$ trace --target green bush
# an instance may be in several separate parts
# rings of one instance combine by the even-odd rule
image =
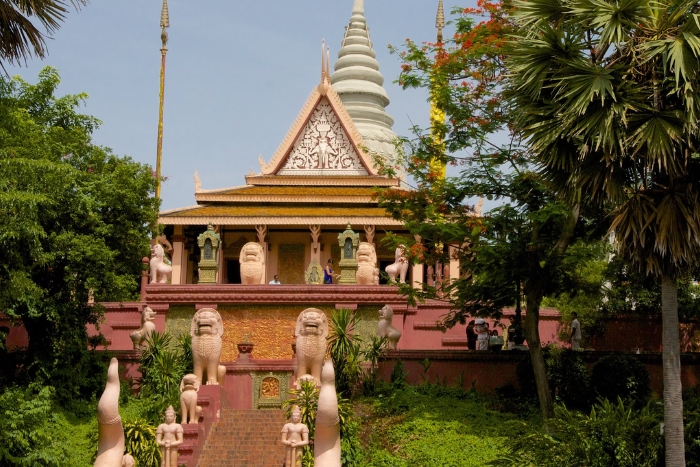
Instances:
[[[580,352],[548,346],[545,350],[545,363],[549,385],[555,401],[563,403],[572,408],[589,409],[592,398],[592,392],[589,374]],[[529,354],[519,362],[516,368],[516,372],[521,392],[525,397],[536,398],[537,394],[532,364]]]
[[[646,366],[633,356],[625,355],[610,355],[600,359],[593,367],[591,380],[593,389],[598,397],[614,401],[620,398],[638,405],[645,405],[651,395],[650,377]]]
[[[686,457],[686,467],[700,467],[700,386],[696,386],[695,389],[688,391],[684,394],[684,428]]]
[[[555,410],[556,417],[548,421],[545,426],[528,435],[510,439],[508,443],[508,454],[488,464],[495,467],[559,467],[563,466],[582,467],[656,467],[662,455],[663,440],[659,430],[662,415],[656,403],[650,404],[639,410],[619,399],[616,404],[603,399],[599,404],[594,406],[589,415],[568,410],[564,405],[556,405]]]
[[[137,418],[129,421],[124,421],[123,425],[125,436],[125,451],[129,453],[134,457],[137,466],[142,467],[160,467],[161,455],[160,450],[156,443],[156,428],[148,423],[145,419]]]

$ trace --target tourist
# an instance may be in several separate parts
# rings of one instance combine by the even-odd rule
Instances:
[[[480,318],[475,321],[474,331],[477,335],[477,350],[482,350],[487,351],[489,343],[489,325],[482,319]]]
[[[467,342],[467,346],[468,350],[476,350],[477,336],[474,330],[475,320],[471,320],[468,324],[466,330]]]
[[[333,271],[332,267],[333,263],[333,260],[329,258],[326,266],[324,269],[324,284],[332,284],[333,282]]]
[[[281,283],[279,280],[279,279],[278,275],[274,275],[273,280],[269,281],[269,284],[278,285],[282,284]]]
[[[571,338],[570,336],[571,348],[573,350],[580,350],[580,342],[582,337],[581,330],[581,326],[576,312],[572,312],[571,315],[572,319],[571,326]]]

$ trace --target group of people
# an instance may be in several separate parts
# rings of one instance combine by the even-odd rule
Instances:
[[[479,318],[469,322],[466,329],[467,343],[468,350],[487,350],[496,348],[500,350],[504,344],[504,339],[498,333],[496,329],[489,331],[489,324],[483,319]],[[582,339],[581,326],[576,312],[572,312],[571,315],[570,335],[569,340],[572,350],[581,350],[580,344]],[[527,349],[522,343],[515,342],[513,338],[515,328],[511,325],[508,330],[508,349]]]

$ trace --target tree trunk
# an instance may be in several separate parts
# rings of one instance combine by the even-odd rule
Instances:
[[[677,290],[675,282],[670,277],[662,277],[662,284],[663,349],[662,353],[663,367],[663,383],[664,387],[663,396],[664,401],[665,463],[666,467],[686,467],[685,459],[682,392],[680,354]]]
[[[544,420],[554,416],[553,406],[553,402],[549,386],[545,367],[544,356],[541,346],[539,335],[539,306],[542,299],[538,299],[536,294],[527,295],[527,303],[524,329],[524,333],[528,344],[530,356],[533,368],[539,401]]]

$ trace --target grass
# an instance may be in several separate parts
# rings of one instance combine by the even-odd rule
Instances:
[[[358,406],[358,415],[364,428],[360,435],[366,452],[363,464],[368,467],[405,467],[419,465],[423,467],[480,467],[505,454],[506,439],[525,435],[528,426],[522,421],[530,421],[535,417],[529,409],[521,416],[497,410],[496,399],[489,399],[474,392],[468,392],[431,385],[394,390],[388,395],[362,401]]]

